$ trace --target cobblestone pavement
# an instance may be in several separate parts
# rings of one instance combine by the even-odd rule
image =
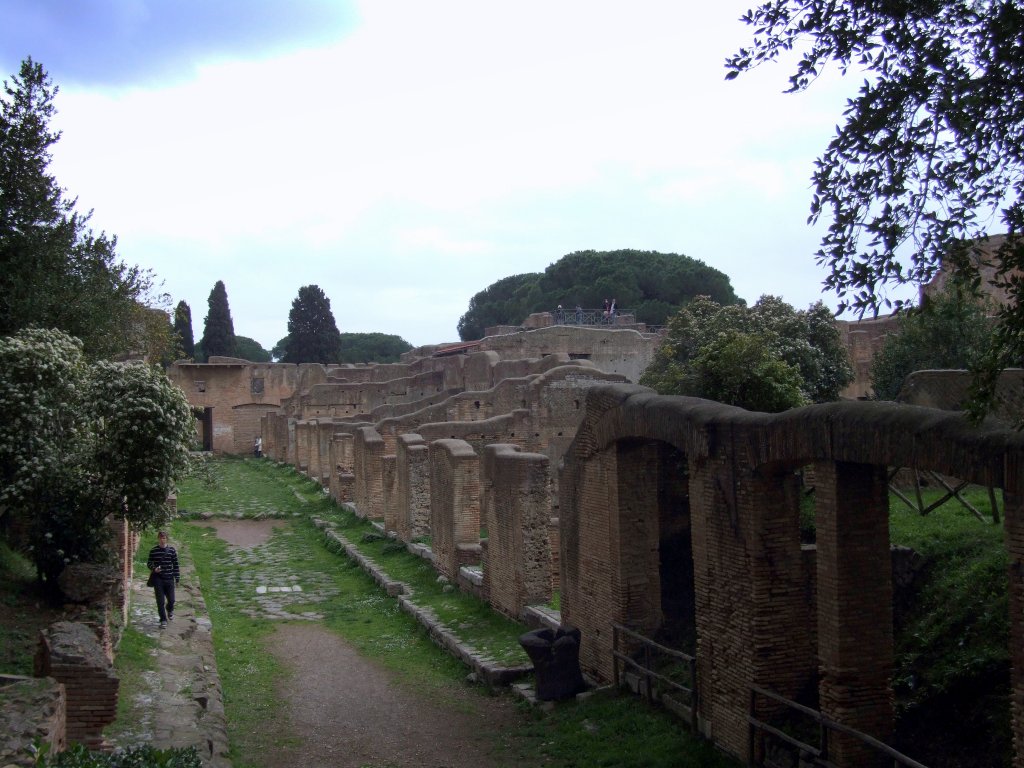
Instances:
[[[323,600],[337,595],[338,589],[328,575],[312,570],[303,571],[301,577],[289,569],[289,549],[297,535],[289,526],[273,531],[273,521],[249,521],[244,524],[250,527],[260,527],[270,533],[261,541],[250,546],[229,546],[226,567],[218,570],[217,577],[234,597],[234,606],[241,614],[254,618],[285,620],[319,620],[324,617],[316,609],[316,604]],[[216,521],[200,523],[217,527]]]

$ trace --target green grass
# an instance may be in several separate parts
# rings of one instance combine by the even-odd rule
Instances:
[[[203,514],[233,518],[259,519],[309,513],[317,509],[323,510],[333,505],[318,484],[286,467],[264,459],[240,458],[209,459],[215,484],[207,483],[199,473],[182,479],[178,491],[178,508],[183,517]]]
[[[662,710],[652,708],[636,697],[606,690],[579,701],[559,704],[549,713],[534,712],[532,721],[521,728],[512,743],[512,750],[518,762],[527,765],[541,764],[555,768],[613,767],[618,768],[677,768],[689,766],[705,768],[723,768],[737,766],[736,762],[716,750],[709,742],[692,738],[674,717]]]
[[[491,631],[504,643],[523,631],[521,625],[493,613],[483,602],[458,593],[445,593],[429,563],[378,537],[362,543],[362,535],[376,530],[324,497],[316,485],[286,468],[263,462],[234,460],[218,463],[221,486],[213,493],[191,480],[182,484],[178,505],[193,512],[235,515],[238,510],[273,510],[275,516],[294,517],[286,527],[276,530],[267,546],[285,557],[286,568],[303,579],[326,575],[337,592],[322,599],[307,592],[287,609],[293,612],[316,611],[324,616],[323,623],[359,651],[392,671],[396,680],[429,696],[462,700],[465,707],[472,707],[475,696],[488,694],[481,686],[465,686],[466,667],[439,649],[419,626],[353,562],[328,548],[323,534],[304,518],[314,514],[331,520],[394,578],[405,580],[440,613],[451,610],[451,627],[497,656],[486,638]],[[502,749],[506,757],[524,763],[540,762],[558,768],[581,766],[735,766],[706,743],[689,735],[677,719],[632,697],[604,694],[557,706],[550,714],[531,709],[523,725],[503,735]],[[230,561],[227,546],[200,524],[178,522],[171,534],[189,547],[213,622],[218,666],[222,678],[234,764],[239,768],[261,764],[260,757],[281,732],[267,725],[281,721],[283,714],[273,692],[285,674],[265,649],[271,622],[241,618],[243,598],[227,587],[224,572]],[[252,496],[266,492],[274,504],[258,505]]]
[[[130,720],[134,698],[145,691],[144,675],[156,669],[156,660],[154,654],[157,645],[157,641],[129,626],[125,628],[118,646],[114,666],[114,670],[120,682],[116,719],[105,731],[105,735],[116,740],[119,734],[130,732],[134,724]]]
[[[282,715],[281,702],[274,693],[275,684],[281,679],[283,672],[271,655],[266,652],[264,641],[273,628],[270,622],[241,616],[232,604],[234,595],[217,588],[217,570],[227,559],[227,544],[211,534],[210,530],[177,522],[173,527],[173,536],[188,546],[214,629],[213,636],[218,672],[221,679],[231,747],[231,759],[237,767],[260,765],[259,755],[279,742],[281,732],[270,724],[279,723]]]
[[[1007,579],[1007,559],[1003,526],[981,522],[959,503],[951,502],[922,517],[903,505],[891,505],[890,526],[892,543],[910,547],[923,556],[927,563],[918,580],[906,618],[896,634],[896,663],[894,682],[901,739],[911,745],[929,745],[932,753],[949,761],[956,752],[962,764],[1005,765],[1010,743],[1009,720],[1009,678],[1010,672]],[[990,509],[986,490],[980,489],[971,493],[972,503],[984,514]]]
[[[406,583],[413,591],[413,603],[433,610],[443,624],[479,652],[501,663],[512,665],[528,664],[528,659],[518,643],[518,637],[528,630],[526,626],[496,612],[485,602],[474,596],[450,588],[446,591],[433,566],[425,560],[408,552],[404,546],[390,539],[376,535],[376,529],[350,512],[339,509],[328,517],[358,550],[372,559],[392,578]]]

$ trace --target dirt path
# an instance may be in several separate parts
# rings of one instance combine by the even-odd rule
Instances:
[[[391,672],[370,659],[362,657],[343,640],[315,620],[279,622],[268,648],[289,673],[277,694],[286,705],[286,717],[277,726],[288,745],[266,755],[263,764],[277,768],[317,766],[392,768],[476,768],[505,765],[492,751],[504,731],[513,727],[520,716],[508,697],[483,698],[452,684],[449,696],[427,695],[395,681]],[[285,521],[203,521],[236,551],[263,545]]]
[[[281,624],[273,637],[271,650],[292,675],[279,694],[287,704],[291,729],[299,743],[268,756],[267,764],[284,768],[292,766],[337,766],[341,768],[369,766],[440,768],[477,768],[499,764],[491,753],[503,727],[512,726],[517,716],[508,700],[473,697],[473,707],[458,707],[459,690],[452,691],[453,700],[428,699],[416,691],[394,682],[388,671],[355,652],[344,641],[318,624]]]

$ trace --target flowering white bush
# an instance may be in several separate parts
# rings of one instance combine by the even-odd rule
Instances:
[[[176,477],[186,471],[194,429],[193,416],[183,393],[160,371],[140,363],[84,363],[79,342],[60,331],[31,329],[0,340],[0,514],[18,514],[28,522],[30,552],[41,577],[51,581],[71,560],[96,558],[103,551],[103,521],[111,514],[123,515],[140,528],[160,524],[169,515],[164,503]]]

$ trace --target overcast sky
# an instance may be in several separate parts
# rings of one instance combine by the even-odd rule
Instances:
[[[43,64],[59,88],[55,126],[63,131],[51,170],[84,210],[94,209],[93,227],[118,236],[120,259],[153,270],[174,302],[188,301],[198,342],[214,281],[225,281],[236,333],[254,338],[268,349],[286,334],[287,314],[300,286],[315,283],[327,293],[341,332],[392,332],[417,345],[457,340],[456,325],[473,294],[508,275],[540,271],[569,252],[627,248],[682,253],[726,272],[738,294],[751,302],[766,292],[779,295],[801,309],[820,298],[825,273],[812,258],[821,235],[807,226],[811,170],[862,77],[828,78],[803,95],[783,95],[792,61],[725,82],[724,58],[749,41],[752,30],[738,20],[751,1],[520,2],[385,0],[346,3],[325,0],[0,0],[0,69],[7,80],[27,55]]]

